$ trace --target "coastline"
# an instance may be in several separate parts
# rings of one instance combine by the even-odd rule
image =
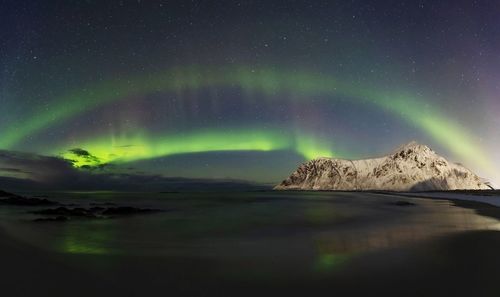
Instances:
[[[459,296],[496,296],[496,276],[500,274],[500,259],[496,254],[500,246],[500,232],[489,230],[464,231],[437,238],[427,239],[401,249],[390,248],[355,256],[347,266],[323,274],[319,278],[295,279],[266,282],[256,279],[236,279],[227,273],[229,267],[241,267],[206,259],[164,258],[154,256],[69,254],[44,250],[15,239],[0,227],[0,259],[6,272],[0,280],[5,296],[148,296],[162,294],[178,296],[272,296],[283,294],[290,296],[301,296],[331,292],[343,295],[383,294],[387,296],[440,296],[452,294]],[[479,202],[440,198],[450,202],[451,207],[473,209],[477,214],[500,219],[500,208]],[[401,199],[412,198],[435,200],[439,198],[400,195]],[[260,271],[259,267],[252,263],[253,259],[248,259],[248,268]],[[411,210],[404,207],[389,206],[401,211]]]

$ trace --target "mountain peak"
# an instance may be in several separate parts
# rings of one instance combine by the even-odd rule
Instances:
[[[406,151],[410,150],[418,152],[419,151],[423,151],[425,152],[432,151],[432,149],[426,145],[418,143],[419,142],[412,140],[414,141],[412,141],[401,146],[397,149],[396,149],[394,153],[398,153],[402,151]]]
[[[326,158],[316,159],[303,164],[285,180],[274,189],[313,190],[374,190],[407,191],[450,190],[463,189],[487,189],[492,188],[475,174],[463,166],[449,162],[444,158],[438,155],[427,146],[413,141],[402,146],[391,154],[381,158],[357,160],[343,160]]]

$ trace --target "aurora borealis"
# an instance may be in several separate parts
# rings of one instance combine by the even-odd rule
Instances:
[[[169,177],[243,179],[251,182],[274,183],[282,178],[301,161],[318,157],[360,158],[377,156],[411,140],[426,143],[451,160],[460,162],[496,183],[500,183],[498,147],[500,143],[499,65],[498,14],[500,5],[492,1],[473,3],[466,1],[351,1],[345,4],[326,1],[251,1],[247,2],[217,1],[118,1],[114,4],[97,1],[49,1],[44,4],[28,1],[9,4],[1,13],[4,33],[0,83],[0,150],[23,152],[69,160],[77,170],[91,170],[92,174],[109,173],[158,174]],[[15,168],[0,166],[0,176],[19,177]]]

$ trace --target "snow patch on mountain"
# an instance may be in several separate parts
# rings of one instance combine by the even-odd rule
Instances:
[[[459,164],[452,163],[437,154],[427,146],[412,142],[401,147],[389,155],[378,158],[358,160],[350,160],[327,158],[320,158],[304,163],[284,181],[275,187],[276,190],[342,190],[351,191],[361,190],[414,191],[450,190],[467,189],[471,190],[490,189],[489,185],[470,170]]]

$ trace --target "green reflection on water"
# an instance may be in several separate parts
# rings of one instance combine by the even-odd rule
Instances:
[[[316,247],[316,257],[314,261],[313,266],[314,270],[318,272],[325,272],[333,270],[340,267],[344,264],[350,259],[354,252],[344,245],[339,242],[340,238],[327,236],[327,238],[320,238],[316,239],[315,243]]]
[[[69,224],[65,227],[60,246],[62,252],[74,254],[93,254],[95,255],[110,254],[113,252],[109,247],[109,242],[111,238],[111,234],[109,231],[108,227],[100,222],[79,222],[76,224]]]
[[[321,254],[319,255],[315,264],[315,270],[320,271],[326,271],[331,270],[345,263],[349,258],[349,256],[345,254],[324,253],[326,254]]]

